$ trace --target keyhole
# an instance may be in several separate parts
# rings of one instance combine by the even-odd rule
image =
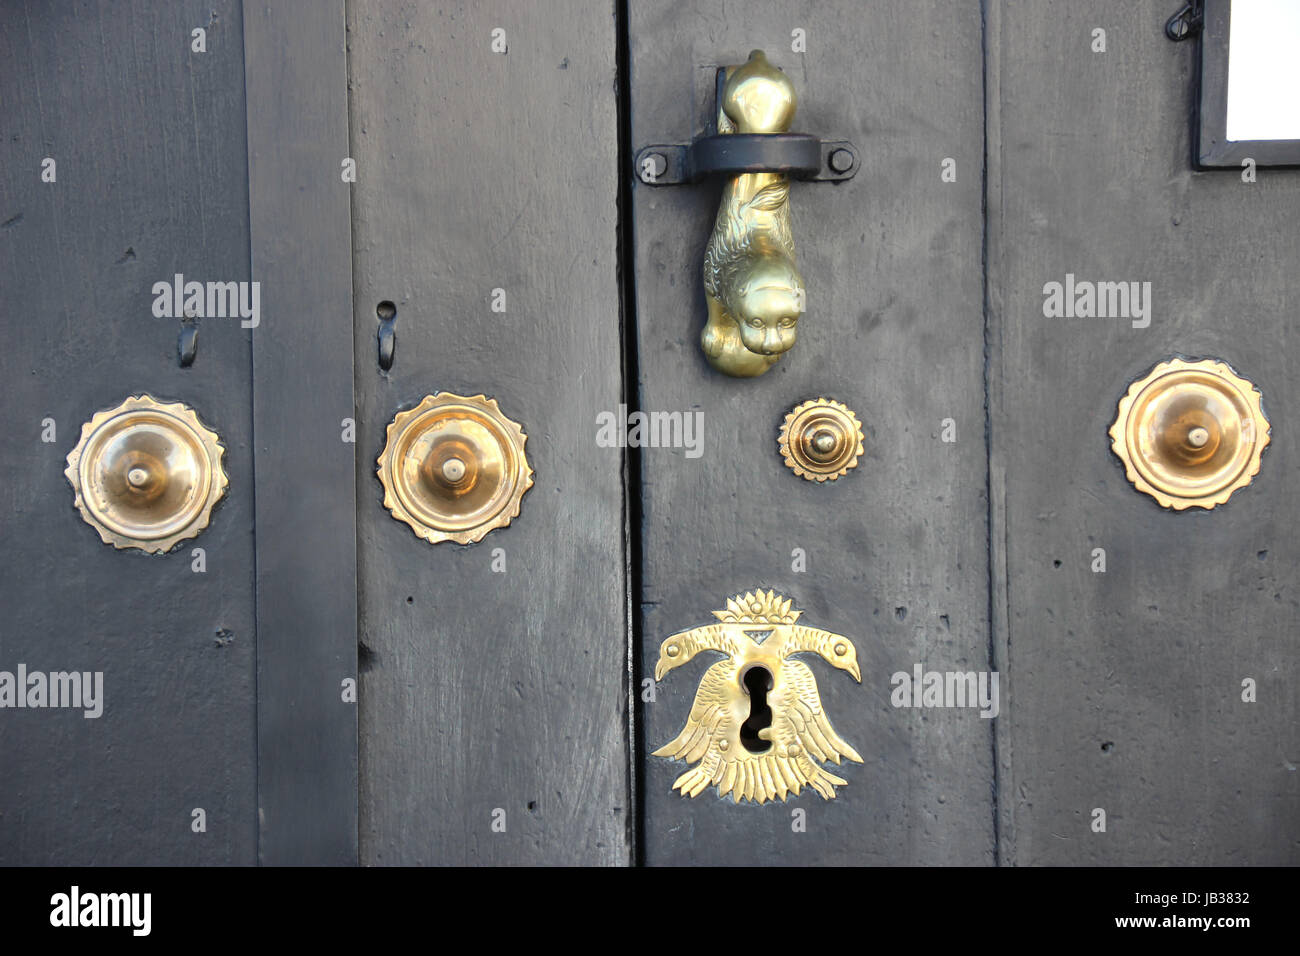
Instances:
[[[772,689],[773,683],[772,674],[767,668],[756,665],[747,670],[743,676],[743,684],[750,697],[750,715],[741,727],[740,738],[742,744],[750,753],[764,753],[772,747],[771,742],[759,738],[759,731],[770,727],[772,723],[772,711],[766,700],[768,691]]]

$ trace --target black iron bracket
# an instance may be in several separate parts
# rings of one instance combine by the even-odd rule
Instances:
[[[767,172],[780,173],[797,179],[815,182],[838,182],[853,178],[861,163],[855,146],[846,141],[823,141],[812,135],[793,133],[747,134],[736,133],[705,135],[688,144],[668,144],[647,146],[638,151],[635,161],[637,177],[645,184],[659,186],[697,183],[711,176]]]
[[[650,145],[638,150],[635,159],[635,174],[646,185],[666,186],[698,183],[712,176],[770,172],[809,182],[839,182],[852,179],[860,166],[859,151],[848,141],[824,141],[812,135],[800,133],[718,133],[714,122],[709,132],[688,143]],[[716,70],[715,101],[721,103],[726,80],[726,69]]]

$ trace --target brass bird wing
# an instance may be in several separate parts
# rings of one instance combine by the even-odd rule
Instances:
[[[737,737],[739,725],[745,717],[735,713],[735,696],[730,689],[735,680],[738,665],[733,658],[713,664],[702,677],[686,724],[677,738],[655,751],[653,755],[685,760],[689,763],[704,761],[680,776],[674,783],[674,789],[680,789],[684,795],[696,796],[712,783],[719,773],[729,741]]]
[[[739,745],[739,729],[746,716],[747,705],[733,692],[739,667],[735,661],[730,660],[714,663],[702,677],[685,727],[674,740],[655,751],[654,755],[698,764],[679,776],[672,787],[693,798],[714,784],[720,797],[731,793],[736,802],[751,800],[760,804],[800,793],[803,786],[810,786],[827,799],[834,799],[836,787],[848,782],[817,765],[816,761],[840,762],[842,757],[863,762],[856,750],[836,734],[822,710],[814,674],[803,662],[788,660],[781,667],[782,678],[771,699],[774,718],[772,726],[760,734],[773,745],[766,753],[751,753]]]
[[[750,753],[739,744],[739,729],[745,718],[747,705],[738,701],[734,691],[739,665],[734,661],[722,661],[713,665],[702,678],[686,726],[676,739],[656,751],[654,755],[699,763],[679,776],[672,786],[685,796],[696,797],[712,784],[718,786],[718,796],[732,794],[735,803],[751,800],[761,804],[770,799],[784,799],[790,793],[798,794],[803,785],[811,783],[821,771],[805,759],[806,767],[770,752],[762,754]]]
[[[811,669],[800,661],[786,659],[782,668],[781,680],[771,693],[771,705],[774,716],[772,726],[761,735],[772,742],[774,752],[780,760],[788,761],[799,776],[826,798],[834,799],[834,786],[846,785],[847,781],[819,767],[813,760],[833,762],[838,765],[843,757],[858,763],[864,762],[858,752],[834,731],[822,708],[815,677]]]
[[[839,763],[841,756],[858,763],[864,762],[858,752],[834,731],[822,708],[814,673],[805,663],[795,660],[787,660],[782,669],[782,685],[773,692],[773,711],[777,716],[771,729],[773,743],[798,744],[806,749],[818,760]]]

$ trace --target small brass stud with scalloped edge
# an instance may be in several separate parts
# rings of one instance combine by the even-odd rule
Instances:
[[[854,468],[863,452],[863,435],[861,422],[844,404],[824,398],[797,405],[785,418],[779,434],[779,449],[787,466],[806,480],[821,482],[836,480]]]

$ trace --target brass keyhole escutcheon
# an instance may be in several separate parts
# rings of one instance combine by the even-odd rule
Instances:
[[[1259,470],[1262,453],[1271,438],[1259,391],[1222,361],[1173,359],[1159,364],[1147,375],[1133,383],[1119,403],[1116,418],[1109,431],[1113,451],[1125,465],[1127,478],[1138,490],[1153,496],[1162,507],[1179,510],[1195,507],[1211,509],[1225,502],[1237,489],[1249,485]]]
[[[463,545],[478,541],[495,528],[508,526],[520,511],[522,495],[534,484],[524,449],[526,438],[520,425],[503,414],[496,401],[483,395],[463,396],[445,392],[427,396],[414,408],[398,413],[388,427],[386,445],[378,460],[378,477],[385,490],[384,505],[396,519],[410,526],[416,535],[434,544],[449,540]]]
[[[797,405],[785,418],[778,437],[779,450],[785,462],[796,474],[810,481],[824,482],[837,479],[856,467],[863,450],[864,437],[861,424],[854,413],[843,404],[825,397]]]
[[[74,505],[105,542],[119,549],[135,548],[150,553],[164,553],[183,540],[194,537],[208,526],[212,509],[225,492],[229,482],[222,465],[224,450],[216,433],[205,427],[191,408],[183,403],[161,403],[148,394],[130,397],[114,408],[99,412],[83,425],[79,442],[67,458],[65,473],[74,490]]]
[[[847,637],[796,623],[802,612],[791,608],[792,601],[771,591],[758,590],[729,598],[724,609],[712,612],[717,622],[673,634],[662,642],[655,670],[656,682],[706,651],[722,654],[702,675],[686,725],[675,739],[656,750],[653,755],[695,764],[677,778],[672,787],[693,798],[712,785],[720,796],[732,795],[734,802],[784,800],[808,786],[829,801],[847,781],[822,766],[824,762],[863,761],[855,749],[837,734],[826,715],[812,668],[795,655],[821,660],[861,682],[861,674],[854,645]]]

